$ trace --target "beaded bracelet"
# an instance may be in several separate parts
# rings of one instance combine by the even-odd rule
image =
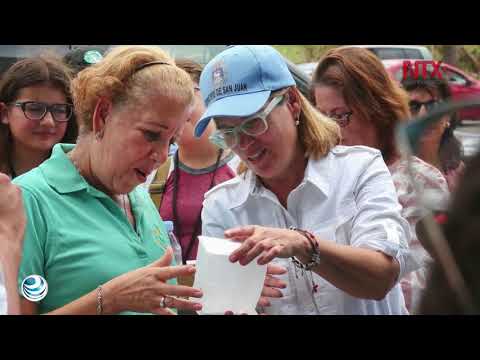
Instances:
[[[290,230],[296,231],[306,237],[309,242],[311,246],[312,256],[310,261],[306,264],[304,264],[294,257],[292,257],[292,261],[295,266],[303,270],[310,270],[314,267],[320,264],[321,260],[320,257],[320,253],[318,248],[318,244],[313,234],[305,230],[299,229],[295,227],[289,227]]]

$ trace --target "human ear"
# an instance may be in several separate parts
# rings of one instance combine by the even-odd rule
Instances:
[[[300,116],[301,110],[301,106],[300,97],[296,89],[295,88],[291,88],[287,93],[288,98],[288,102],[287,105],[295,121],[298,121]]]
[[[92,124],[93,131],[97,139],[102,139],[103,135],[109,114],[111,113],[112,105],[111,101],[106,98],[99,98],[95,107],[93,115]]]
[[[1,102],[0,103],[0,117],[1,123],[7,125],[9,124],[8,115],[8,109],[5,103]]]

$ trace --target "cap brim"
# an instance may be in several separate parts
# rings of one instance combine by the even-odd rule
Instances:
[[[254,114],[260,110],[264,106],[271,94],[271,90],[258,92],[238,95],[223,98],[216,101],[210,105],[197,123],[195,130],[195,136],[200,138],[208,125],[212,117],[246,117]]]

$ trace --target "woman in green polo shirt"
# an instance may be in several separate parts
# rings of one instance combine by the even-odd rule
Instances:
[[[173,314],[170,308],[198,311],[202,308],[200,304],[179,297],[202,297],[202,291],[176,284],[176,276],[192,274],[195,270],[192,266],[172,266],[172,253],[164,226],[148,194],[138,185],[145,182],[147,175],[166,160],[170,141],[180,130],[190,116],[193,100],[193,85],[189,76],[175,65],[174,60],[158,47],[129,46],[115,48],[100,62],[84,70],[73,80],[71,88],[80,132],[77,145],[56,144],[50,158],[37,168],[15,180],[22,190],[28,220],[24,244],[24,251],[19,273],[19,285],[23,291],[22,281],[32,274],[45,278],[48,289],[44,298],[37,302],[27,300],[28,291],[23,293],[22,312],[26,314],[48,313],[53,314],[97,314],[142,313]]]

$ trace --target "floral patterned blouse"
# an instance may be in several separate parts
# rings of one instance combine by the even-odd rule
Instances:
[[[425,215],[420,198],[415,192],[411,177],[408,171],[406,159],[401,159],[389,166],[389,167],[397,193],[399,201],[403,208],[402,215],[409,223],[412,230],[412,236],[409,242],[409,247],[413,254],[415,260],[418,264],[419,270],[409,273],[400,281],[407,308],[410,313],[414,312],[420,301],[428,274],[428,264],[433,260],[417,238],[415,228],[418,221]],[[434,205],[447,204],[450,194],[449,187],[446,179],[442,173],[435,167],[414,156],[412,165],[413,175],[413,179],[418,187],[419,193],[424,196],[423,200],[424,204],[434,210]]]

